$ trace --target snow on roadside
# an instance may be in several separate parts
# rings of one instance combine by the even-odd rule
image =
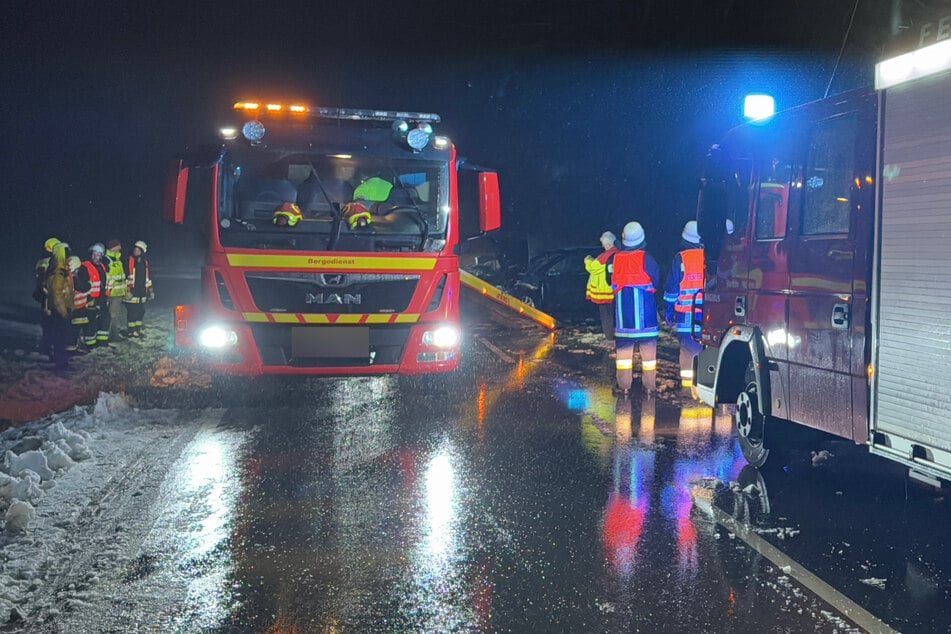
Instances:
[[[136,411],[122,396],[102,393],[92,406],[74,408],[70,411],[0,433],[0,599],[0,625],[29,614],[31,597],[53,577],[63,561],[76,551],[71,541],[76,533],[74,523],[107,481],[121,471],[135,453],[162,433],[162,410]]]

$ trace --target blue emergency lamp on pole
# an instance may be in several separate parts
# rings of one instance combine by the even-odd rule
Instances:
[[[748,120],[755,121],[763,121],[772,117],[775,113],[775,102],[772,96],[764,94],[750,94],[745,97],[744,104],[744,115]]]

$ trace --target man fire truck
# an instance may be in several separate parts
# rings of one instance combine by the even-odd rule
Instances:
[[[210,167],[211,196],[198,212],[209,237],[207,260],[202,272],[202,305],[176,308],[176,345],[203,350],[216,370],[240,374],[413,374],[452,371],[458,366],[460,351],[459,295],[460,281],[457,253],[460,235],[460,184],[466,179],[479,202],[479,230],[492,231],[500,227],[500,206],[497,174],[480,168],[469,170],[448,138],[433,133],[438,115],[415,112],[314,108],[306,105],[244,101],[235,104],[239,124],[221,129],[221,144],[202,167]],[[198,165],[196,161],[175,160],[169,173],[164,216],[171,222],[183,224],[189,175]]]
[[[875,87],[819,101],[732,130],[711,156],[698,208],[700,227],[724,226],[726,218],[734,222],[733,234],[704,235],[704,242],[718,242],[719,260],[707,273],[702,342],[706,346],[695,363],[700,394],[708,404],[733,402],[740,446],[749,463],[759,466],[767,460],[770,447],[780,447],[788,420],[868,445],[871,451],[906,465],[912,476],[936,484],[951,478],[951,279],[947,274],[951,261],[951,121],[946,106],[951,100],[951,38],[877,64]]]

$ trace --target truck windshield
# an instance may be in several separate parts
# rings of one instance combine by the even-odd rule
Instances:
[[[227,154],[223,159],[217,222],[222,246],[235,248],[359,252],[441,251],[445,244],[449,210],[448,164],[435,161],[360,156],[260,151],[239,159]]]

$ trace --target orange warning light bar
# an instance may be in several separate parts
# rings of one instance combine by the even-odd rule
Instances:
[[[263,105],[263,111],[272,114],[278,114],[286,111],[295,114],[306,114],[311,110],[308,106],[301,104],[294,104],[288,105],[277,102],[270,102]],[[254,101],[239,101],[234,104],[234,110],[251,112],[256,113],[262,111],[262,103]]]

